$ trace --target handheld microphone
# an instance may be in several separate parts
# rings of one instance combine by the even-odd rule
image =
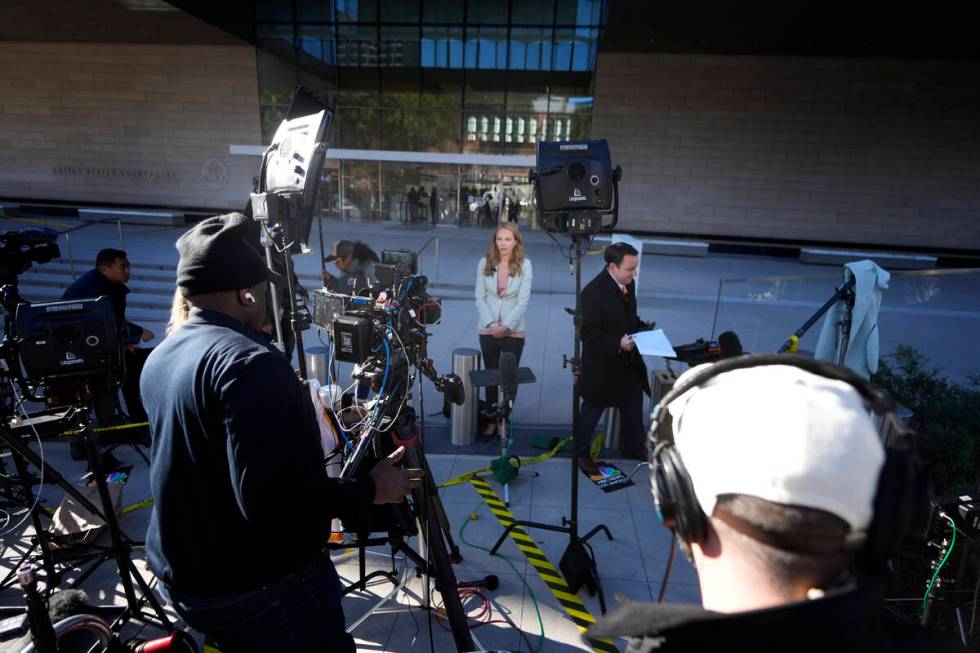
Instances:
[[[457,581],[458,589],[485,588],[490,591],[496,590],[499,586],[499,580],[498,576],[492,574],[485,577],[484,579],[476,581]]]
[[[516,356],[511,352],[504,352],[500,355],[499,362],[499,386],[504,398],[504,402],[511,402],[515,399],[518,385],[517,362]]]

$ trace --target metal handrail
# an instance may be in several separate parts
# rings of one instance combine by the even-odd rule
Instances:
[[[435,266],[434,273],[430,281],[434,281],[438,278],[439,268],[439,261],[440,257],[439,253],[440,247],[440,240],[438,236],[431,236],[416,253],[419,259],[422,259],[423,252],[435,241]],[[419,265],[421,270],[421,263]]]
[[[115,221],[117,225],[120,247],[121,251],[125,249],[121,219],[104,218],[99,220],[87,220],[81,225],[59,232],[59,236],[64,235],[66,246],[68,253],[68,259],[70,271],[73,279],[77,279],[71,242],[71,233],[96,225],[109,223]]]

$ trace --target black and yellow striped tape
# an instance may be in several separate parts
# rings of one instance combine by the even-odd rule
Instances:
[[[521,468],[542,462],[551,458],[568,443],[573,439],[568,437],[556,444],[552,449],[537,456],[533,457],[520,458],[520,465],[515,465],[511,460],[511,464],[518,468]],[[439,488],[443,488],[461,484],[470,481],[480,474],[491,471],[491,465],[487,465],[452,478],[438,485]]]
[[[549,560],[537,544],[522,527],[518,526],[510,530],[510,536],[571,619],[583,632],[596,621],[590,613],[587,608],[577,595],[572,593],[560,572]],[[491,511],[505,528],[514,523],[515,518],[491,488],[489,484],[480,478],[471,478],[469,482],[483,499]],[[611,639],[588,639],[593,650],[605,653],[618,653],[618,649]]]

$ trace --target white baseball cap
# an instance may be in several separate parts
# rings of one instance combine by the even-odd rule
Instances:
[[[705,515],[712,515],[719,494],[747,494],[776,503],[820,509],[842,518],[854,532],[865,530],[871,522],[878,480],[885,458],[884,446],[862,397],[848,383],[823,377],[790,365],[772,365],[728,371],[685,393],[669,404],[676,446],[691,477],[696,495]],[[676,381],[679,386],[698,367],[690,369]]]

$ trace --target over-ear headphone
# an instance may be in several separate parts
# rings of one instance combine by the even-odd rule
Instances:
[[[253,294],[249,291],[244,293],[244,297],[249,303],[254,304],[256,303],[256,300]]]
[[[886,443],[886,455],[877,486],[873,517],[857,553],[858,566],[868,572],[876,573],[883,563],[895,555],[904,535],[912,529],[924,529],[928,522],[928,485],[917,464],[912,433],[896,415],[897,403],[885,392],[848,369],[793,354],[754,354],[725,359],[696,370],[669,391],[653,409],[647,438],[651,491],[661,521],[670,528],[687,553],[690,543],[703,543],[706,539],[708,522],[695,493],[693,482],[673,441],[658,435],[669,414],[666,409],[675,399],[721,375],[735,370],[774,365],[793,366],[822,377],[845,382],[855,389],[873,411],[888,422],[894,436]]]

